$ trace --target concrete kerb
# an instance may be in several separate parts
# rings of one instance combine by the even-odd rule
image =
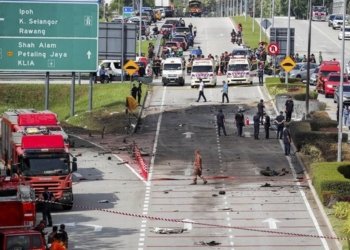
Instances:
[[[313,198],[314,198],[322,216],[327,226],[329,231],[336,237],[336,233],[335,233],[327,215],[323,207],[323,205],[319,198],[315,189],[313,186],[307,171],[303,162],[298,154],[294,154],[297,158],[298,162],[302,168],[303,171],[307,180],[307,182],[310,188]],[[267,96],[269,100],[273,100],[267,89],[265,85],[263,87],[264,93],[262,94]],[[338,249],[342,250],[342,245],[339,240],[336,240],[336,244],[338,248]],[[274,112],[277,116],[278,112],[278,111],[276,106],[273,102],[272,106],[273,105]],[[295,153],[296,152],[296,148],[293,143],[292,146],[293,149]]]

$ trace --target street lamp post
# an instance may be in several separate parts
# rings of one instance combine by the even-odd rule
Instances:
[[[263,0],[260,0],[260,23],[261,23],[262,22],[263,8]],[[260,34],[259,39],[260,39],[259,42],[259,44],[262,40],[262,25],[260,24]]]
[[[271,14],[272,22],[271,26],[273,29],[274,25],[274,14],[275,4],[275,0],[272,0],[272,12]]]
[[[346,5],[347,1],[345,0],[344,1],[343,10],[343,14],[342,35],[342,41],[341,62],[341,66],[340,79],[339,92],[338,111],[338,137],[337,158],[337,162],[341,162],[342,160],[342,142],[343,122],[343,85],[344,75],[345,55],[345,27],[346,9]]]
[[[141,56],[141,52],[142,40],[141,35],[142,27],[141,29],[142,25],[142,7],[143,3],[142,1],[144,0],[140,0],[139,15],[140,15],[139,28],[139,49],[138,54],[140,58]]]
[[[290,56],[290,14],[291,4],[291,0],[288,0],[288,20],[287,37],[287,48],[286,55],[287,57]],[[285,84],[288,84],[288,74],[289,73],[285,72]]]
[[[309,0],[309,13],[310,13],[309,18],[308,37],[307,57],[308,58],[307,65],[307,72],[306,79],[307,77],[306,90],[306,95],[305,99],[306,109],[306,117],[308,117],[309,113],[309,101],[310,83],[310,63],[311,37],[311,12],[312,12],[311,8],[312,4],[312,0]]]
[[[254,25],[255,27],[255,0],[253,0],[253,7],[252,5],[253,9],[253,14],[252,29],[253,34],[254,32],[254,27],[255,29]]]

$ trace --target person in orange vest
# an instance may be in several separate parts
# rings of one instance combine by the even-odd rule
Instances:
[[[202,176],[202,158],[199,149],[197,149],[195,150],[194,165],[194,176],[192,185],[196,185],[197,183],[197,176],[201,178],[203,180],[203,184],[207,184],[207,180]]]

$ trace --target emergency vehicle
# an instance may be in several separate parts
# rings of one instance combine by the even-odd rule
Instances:
[[[335,72],[340,72],[340,70],[341,70],[339,61],[335,61],[331,60],[333,61],[323,61],[319,68],[319,73],[318,71],[316,90],[320,93],[325,93],[325,86],[327,83],[327,77],[330,73]]]
[[[182,59],[183,58],[174,57],[172,58],[168,58],[164,60],[162,67],[162,81],[164,86],[165,86],[171,83],[175,83],[181,85],[182,87],[185,83],[185,74],[184,65]]]
[[[192,0],[190,1],[189,2],[188,7],[190,16],[196,16],[201,17],[202,13],[202,2],[197,0]]]
[[[60,125],[55,113],[48,111],[38,111],[30,109],[20,109],[4,112],[1,123],[1,146],[0,150],[1,158],[6,168],[13,174],[17,174],[20,179],[24,179],[29,182],[31,186],[35,191],[37,198],[44,191],[45,186],[53,193],[57,202],[62,203],[63,209],[70,209],[73,203],[72,180],[72,172],[77,170],[76,158],[69,153],[69,148],[68,137]]]
[[[21,183],[19,177],[0,176],[0,249],[10,249],[45,250],[45,243],[40,232],[33,230],[36,220],[36,215],[35,194],[33,189],[31,189],[30,185]]]
[[[312,6],[312,21],[326,21],[327,11],[326,7],[324,6]]]
[[[226,78],[227,76],[227,83],[230,84],[253,84],[253,76],[254,74],[251,68],[251,66],[247,58],[233,58],[231,59],[230,59],[228,64]]]
[[[217,82],[217,77],[215,73],[215,64],[213,60],[208,58],[204,58],[206,59],[197,59],[193,60],[191,74],[191,87],[199,86],[200,81],[202,81],[206,86],[210,85],[212,86],[216,86]]]

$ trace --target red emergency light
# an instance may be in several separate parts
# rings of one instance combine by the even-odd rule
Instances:
[[[18,115],[18,119],[17,121],[19,126],[41,126],[56,125],[59,123],[57,119],[57,116],[53,113],[49,112],[43,113],[36,113],[24,114],[20,114]]]
[[[51,149],[64,148],[64,140],[62,136],[63,135],[28,135],[22,137],[22,149]]]

